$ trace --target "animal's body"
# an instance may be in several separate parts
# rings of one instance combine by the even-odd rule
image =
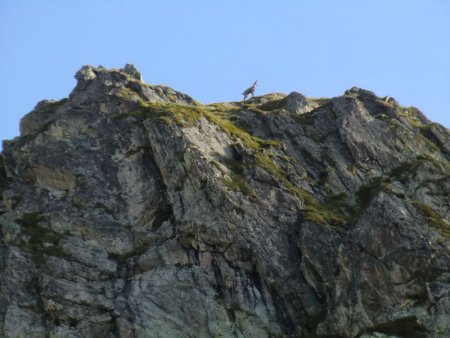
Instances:
[[[244,101],[246,100],[247,96],[251,94],[253,98],[254,95],[255,89],[256,91],[257,81],[255,81],[252,86],[246,89],[242,94],[244,97]]]

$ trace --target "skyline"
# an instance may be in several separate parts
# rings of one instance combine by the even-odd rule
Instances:
[[[279,91],[287,94],[295,90],[309,97],[333,97],[341,95],[349,88],[356,86],[372,91],[379,96],[391,96],[404,106],[416,106],[431,120],[450,128],[450,21],[450,3],[443,0],[429,2],[417,0],[400,0],[393,3],[386,0],[360,2],[353,0],[331,3],[325,0],[311,1],[286,0],[281,2],[248,0],[242,3],[234,0],[221,4],[198,0],[187,3],[180,0],[160,1],[147,1],[137,0],[124,4],[116,0],[109,1],[101,0],[70,2],[18,0],[2,0],[0,4],[0,38],[2,42],[0,70],[3,79],[0,90],[2,109],[1,140],[17,137],[20,118],[30,111],[42,99],[60,99],[66,97],[75,86],[74,74],[85,64],[102,65],[108,68],[121,68],[127,63],[134,64],[147,83],[167,85],[190,96],[203,103],[240,100],[242,91],[258,79],[257,96]]]

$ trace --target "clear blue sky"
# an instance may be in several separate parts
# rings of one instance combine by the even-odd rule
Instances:
[[[312,97],[331,97],[340,95],[351,86],[366,88],[381,96],[388,95],[397,99],[402,105],[418,107],[432,120],[450,127],[450,0],[230,0],[224,1],[190,0],[0,0],[0,108],[1,114],[0,139],[10,139],[18,135],[19,120],[40,100],[46,98],[60,99],[67,96],[75,85],[74,73],[84,64],[118,68],[133,62],[148,83],[169,85],[204,103],[242,99],[240,93],[257,79],[259,83],[257,94],[297,91]]]

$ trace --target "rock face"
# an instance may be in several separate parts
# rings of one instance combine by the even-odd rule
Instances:
[[[353,88],[340,97],[329,99],[309,99],[298,93],[287,95],[272,94],[242,102],[201,105],[186,95],[166,87],[146,85],[133,65],[118,71],[85,65],[77,74],[78,85],[66,100],[41,102],[21,122],[21,137],[5,142],[0,161],[0,337],[329,337],[450,337],[450,131],[428,120],[417,109],[401,107],[392,98],[380,98],[365,90]]]

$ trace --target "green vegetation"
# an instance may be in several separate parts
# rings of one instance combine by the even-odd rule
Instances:
[[[332,99],[330,98],[310,98],[310,100],[314,103],[316,103],[320,105],[321,106],[322,106],[331,102]]]
[[[140,119],[145,119],[149,118],[162,120],[168,125],[176,124],[185,127],[193,126],[199,119],[204,118],[218,126],[222,130],[242,143],[247,148],[259,153],[266,148],[275,147],[279,147],[282,142],[275,140],[265,140],[252,135],[240,125],[236,117],[244,104],[236,104],[230,103],[224,104],[218,103],[205,106],[194,106],[171,103],[164,102],[160,103],[141,101],[139,108],[131,113],[118,116],[115,118],[123,118],[129,116],[133,116]],[[225,161],[225,165],[230,171],[227,177],[223,177],[222,181],[225,186],[234,191],[240,191],[248,196],[254,196],[255,193],[247,183],[243,171],[242,164],[238,162],[233,163],[229,161]],[[223,169],[219,163],[210,162],[214,165],[224,174]]]
[[[413,177],[419,168],[426,163],[432,164],[442,175],[437,181],[448,178],[449,176],[449,164],[442,163],[430,157],[423,156],[419,156],[413,160],[402,162],[385,177],[376,177],[370,182],[360,187],[357,193],[360,208],[364,209],[370,201],[371,198],[378,192],[384,188],[390,183],[397,181],[403,184],[407,183],[411,177]]]
[[[413,174],[420,166],[423,162],[419,160],[414,160],[412,161],[408,161],[400,163],[400,165],[395,168],[390,172],[389,176],[392,180],[396,180],[402,183],[406,183]]]
[[[279,111],[284,108],[284,98],[282,99],[278,99],[269,101],[263,104],[258,109],[264,112],[268,111],[272,112]]]
[[[450,175],[450,163],[443,160],[442,161],[437,158],[434,158],[427,154],[423,156],[419,156],[414,159],[410,161],[406,161],[401,163],[389,173],[388,177],[384,180],[391,182],[394,181],[398,181],[403,184],[407,183],[410,178],[414,177],[415,174],[420,167],[427,164],[431,166],[441,175],[436,181],[442,180],[448,178]]]
[[[207,105],[186,105],[164,102],[156,102],[140,101],[140,107],[129,114],[119,116],[119,118],[131,115],[141,119],[158,119],[171,126],[175,124],[184,127],[195,125],[200,119],[206,119],[234,138],[246,148],[252,152],[253,165],[261,167],[283,186],[303,202],[305,219],[314,223],[343,226],[351,223],[357,214],[366,207],[374,195],[394,180],[404,183],[410,178],[420,165],[422,161],[414,161],[402,163],[390,173],[388,177],[380,177],[360,187],[357,193],[358,201],[358,206],[350,206],[346,201],[348,197],[343,194],[329,196],[322,201],[317,199],[309,192],[297,186],[290,180],[289,175],[280,165],[287,160],[280,157],[273,149],[280,146],[282,142],[275,140],[264,140],[253,135],[240,123],[239,112],[246,110],[265,115],[283,109],[284,97],[277,97],[262,104],[246,102],[226,103],[218,103]],[[212,160],[211,164],[217,167],[223,174],[221,180],[224,186],[233,191],[240,191],[247,196],[255,196],[255,192],[246,179],[243,166],[240,161],[218,161]],[[298,117],[302,124],[314,123],[314,120],[310,114],[304,114]],[[330,99],[316,99],[312,101],[322,105],[328,103]],[[418,136],[422,142],[424,137],[418,132]],[[432,149],[431,142],[427,142],[428,148]],[[417,113],[411,110],[411,114]]]
[[[380,191],[389,189],[390,183],[397,181],[405,185],[415,174],[419,167],[427,163],[431,164],[443,176],[438,176],[438,178],[426,181],[427,182],[438,182],[449,178],[449,165],[432,159],[420,156],[413,160],[401,163],[395,168],[385,177],[376,177],[370,182],[360,187],[357,192],[358,202],[357,210],[360,212],[366,208],[372,198]],[[433,224],[442,235],[450,239],[450,224],[446,223],[431,207],[426,204],[416,200],[411,203],[417,207],[418,207],[424,217],[432,224]]]
[[[432,153],[435,153],[439,151],[439,150],[438,146],[426,137],[424,135],[421,128],[419,132],[415,134],[415,138],[418,143],[424,143],[425,145],[428,149],[427,150]]]
[[[280,146],[281,142],[274,140],[264,140],[252,135],[235,123],[233,118],[240,109],[237,106],[221,104],[215,104],[208,106],[194,106],[171,103],[163,102],[165,103],[141,101],[140,107],[131,113],[118,115],[116,118],[123,118],[129,116],[133,116],[139,118],[149,118],[160,119],[170,126],[174,123],[186,127],[193,125],[201,118],[205,118],[218,126],[224,131],[241,141],[246,146],[252,149],[258,149],[262,147]]]
[[[310,112],[298,115],[298,114],[291,116],[291,117],[301,125],[308,125],[310,126],[315,124],[316,123],[316,119],[314,117],[314,111],[310,111]],[[314,138],[316,137],[313,135],[308,135],[309,137]]]
[[[194,106],[174,104],[175,103],[157,102],[151,102],[141,101],[139,108],[131,113],[119,116],[121,117],[132,116],[143,119],[148,118],[161,119],[170,125],[174,122],[183,126],[193,125],[202,115],[201,108]]]
[[[210,112],[223,118],[228,119],[234,120],[237,114],[242,110],[242,106],[240,104],[236,103],[215,103],[204,106],[210,111]]]
[[[359,203],[359,209],[363,210],[366,208],[370,201],[379,191],[387,189],[389,184],[394,181],[398,181],[401,183],[406,183],[408,179],[412,176],[414,172],[420,165],[420,161],[414,161],[408,162],[408,161],[402,163],[391,171],[388,176],[384,177],[376,177],[366,184],[360,186],[357,192],[357,195]]]
[[[229,179],[225,177],[221,179],[222,183],[228,188],[233,191],[241,191],[244,195],[253,197],[256,196],[255,193],[246,182],[244,176],[239,174],[232,173]]]
[[[224,160],[224,163],[230,171],[227,177],[223,177],[221,180],[224,185],[233,191],[241,191],[244,195],[253,197],[257,195],[255,193],[247,183],[245,179],[244,172],[244,168],[241,162],[237,161]],[[216,167],[218,164],[216,161]],[[219,166],[219,169],[223,172]]]
[[[383,113],[376,115],[377,118],[384,120],[396,127],[400,127],[406,131],[411,132],[409,127],[407,127],[408,124],[416,129],[414,135],[416,142],[425,146],[428,152],[434,153],[438,152],[442,145],[430,131],[433,124],[423,121],[422,113],[416,107],[399,107],[388,102],[380,101],[388,110],[390,110],[389,116]],[[407,123],[404,122],[406,119]]]
[[[311,222],[323,225],[330,224],[328,225],[344,227],[350,220],[349,218],[339,213],[332,205],[328,205],[322,202],[320,202],[307,192],[308,195],[304,194],[304,199],[306,206],[304,209],[305,215],[305,219]]]
[[[51,101],[43,103],[41,103],[41,105],[38,110],[40,112],[48,115],[53,114],[56,110],[56,109],[69,101],[69,99],[67,98],[65,98],[58,101]]]
[[[242,141],[246,147],[252,149],[254,153],[254,164],[262,168],[270,174],[304,203],[304,215],[306,220],[320,224],[342,225],[350,220],[341,212],[343,204],[342,202],[332,198],[327,202],[322,202],[318,200],[305,190],[297,187],[290,181],[288,175],[276,162],[277,157],[284,161],[290,160],[274,154],[269,150],[263,149],[269,146],[277,147],[280,143],[277,141],[267,140],[263,140],[253,136],[237,126],[228,119],[222,117],[229,116],[235,111],[236,107],[231,106],[218,106],[216,103],[213,107],[218,114],[214,114],[210,111],[202,111],[203,115],[209,120],[222,128],[226,132]],[[251,188],[246,181],[243,170],[242,163],[235,161],[225,161],[225,165],[231,172],[228,177],[221,178],[225,186],[234,191],[240,191],[248,196],[255,196],[255,192]],[[223,172],[218,162],[210,161],[214,165]]]
[[[358,213],[354,205],[349,204],[347,201],[348,196],[346,192],[342,192],[337,194],[328,196],[326,197],[325,204],[333,210],[342,214],[342,215],[346,215],[346,221],[349,222],[353,220]]]
[[[219,117],[205,110],[205,117],[210,121],[221,127],[221,129],[225,131],[229,134],[239,139],[248,147],[254,149],[260,148],[266,141],[262,140],[251,135],[247,132],[234,124],[230,121]]]
[[[216,167],[222,174],[223,175],[227,174],[226,173],[222,167],[222,166],[219,162],[215,160],[211,160],[210,163],[212,165]]]
[[[448,223],[438,214],[429,205],[417,200],[415,200],[411,203],[419,209],[425,219],[443,236],[450,240],[450,224]]]
[[[258,149],[262,147],[268,147],[273,146],[277,147],[281,145],[281,141],[271,140],[264,140],[254,136],[250,134],[245,130],[239,126],[235,123],[233,123],[231,119],[227,119],[211,112],[207,110],[203,110],[203,114],[210,122],[214,123],[219,126],[223,130],[229,134],[237,138],[243,142],[247,147],[254,149]],[[228,116],[234,112],[225,110],[223,113],[227,114]]]
[[[419,130],[424,139],[432,150],[434,152],[440,150],[445,153],[446,151],[441,142],[436,137],[433,133],[431,128],[433,127],[433,124],[429,124],[420,128]]]
[[[349,221],[349,218],[342,214],[337,206],[333,203],[321,202],[305,190],[297,187],[290,181],[286,172],[277,165],[270,157],[259,154],[256,157],[256,164],[264,169],[281,182],[287,189],[293,193],[305,204],[304,211],[304,215],[306,220],[323,225],[329,224],[332,225],[343,225]]]
[[[366,208],[373,196],[381,190],[388,188],[389,183],[395,181],[406,183],[426,159],[418,159],[402,163],[385,177],[377,177],[370,182],[360,187],[357,193],[358,202],[357,206],[351,206],[346,202],[347,198],[344,193],[326,197],[325,201],[320,201],[307,191],[298,187],[290,180],[289,175],[280,165],[287,160],[276,154],[273,148],[279,147],[281,142],[274,140],[264,140],[249,133],[241,123],[239,117],[239,112],[246,110],[262,115],[279,112],[283,109],[285,96],[276,95],[267,99],[265,103],[258,103],[258,98],[249,102],[221,103],[194,106],[163,102],[157,103],[141,101],[139,109],[130,114],[139,118],[152,118],[161,120],[170,125],[176,124],[185,127],[194,125],[198,120],[203,118],[214,124],[234,138],[253,153],[254,165],[261,167],[283,186],[300,199],[304,205],[304,216],[306,220],[320,224],[337,225],[341,226],[351,223],[360,212]],[[210,161],[223,173],[222,184],[233,191],[239,191],[248,196],[255,196],[255,192],[246,180],[242,163],[238,161],[222,161],[218,162]],[[416,139],[428,149],[430,153],[438,150],[437,146],[426,137],[427,126],[421,122],[420,113],[414,108],[404,108],[385,103],[386,109],[395,109],[399,115],[405,118],[414,126],[424,131],[416,133]],[[315,120],[310,113],[295,117],[301,124],[313,124]],[[319,98],[311,100],[320,105],[328,104],[331,100]],[[386,115],[389,120],[398,124],[402,127],[406,128],[399,119],[392,118]],[[229,171],[224,170],[223,164]]]
[[[134,91],[130,88],[126,87],[122,88],[121,87],[119,94],[121,97],[127,100],[139,99],[139,95]]]
[[[420,112],[417,108],[413,107],[399,107],[401,108],[397,110],[399,115],[400,115],[406,119],[415,127],[420,128],[426,125],[421,121],[419,117],[421,113]]]

